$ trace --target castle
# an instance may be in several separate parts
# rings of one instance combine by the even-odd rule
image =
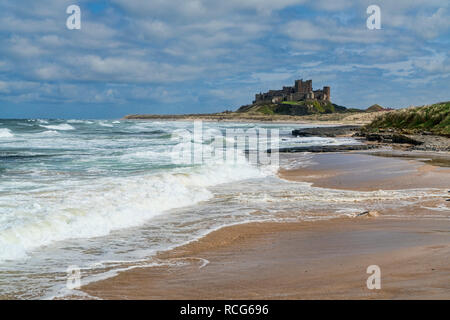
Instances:
[[[316,100],[331,101],[330,96],[330,87],[327,86],[323,87],[323,90],[313,90],[312,85],[312,80],[303,81],[303,79],[299,80],[295,80],[294,87],[285,87],[281,90],[269,90],[268,92],[256,94],[254,104],[271,103],[279,103],[285,101],[293,101]]]

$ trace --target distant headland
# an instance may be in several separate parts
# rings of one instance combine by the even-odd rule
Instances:
[[[425,106],[395,110],[375,104],[365,109],[348,108],[331,103],[331,86],[325,86],[319,90],[313,90],[312,80],[294,80],[294,86],[285,86],[280,90],[270,90],[264,93],[257,93],[252,104],[241,106],[235,111],[226,111],[217,113],[205,114],[161,115],[128,115],[124,119],[140,119],[193,120],[226,121],[263,121],[286,122],[324,122],[340,124],[367,125],[366,130],[371,132],[388,128],[410,134],[419,133],[434,134],[446,136],[450,136],[450,102],[443,102]]]
[[[125,117],[128,119],[185,119],[198,118],[216,120],[235,120],[239,119],[246,120],[262,120],[273,121],[300,120],[295,118],[299,116],[327,114],[348,113],[353,113],[364,112],[364,110],[358,109],[349,109],[343,106],[336,105],[331,102],[331,86],[324,86],[323,89],[314,90],[312,84],[312,80],[306,80],[300,79],[294,81],[294,86],[285,86],[280,90],[270,90],[264,93],[257,93],[252,104],[239,107],[236,111],[225,111],[220,113],[206,114],[164,115],[129,115]],[[327,117],[327,120],[341,120],[341,116],[337,117]]]
[[[269,90],[268,92],[256,94],[255,99],[251,105],[246,105],[239,108],[236,112],[258,112],[270,115],[274,114],[298,116],[317,114],[340,112],[344,112],[348,111],[346,107],[336,105],[331,102],[331,90],[330,86],[324,86],[322,90],[313,90],[312,80],[306,80],[300,79],[294,81],[294,86],[285,86],[280,90]]]

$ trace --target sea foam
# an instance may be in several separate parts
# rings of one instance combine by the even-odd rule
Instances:
[[[75,128],[69,124],[63,123],[65,124],[53,125],[42,125],[40,126],[51,130],[59,130],[63,131],[74,130]]]
[[[10,138],[14,137],[14,134],[11,132],[12,131],[6,128],[0,128],[0,138]]]
[[[43,193],[28,195],[11,195],[10,203],[15,203],[17,207],[12,209],[4,215],[1,223],[3,227],[0,236],[0,260],[12,260],[26,257],[29,251],[40,246],[48,245],[56,241],[77,238],[87,238],[104,236],[115,230],[142,225],[150,219],[171,209],[189,206],[210,199],[213,195],[207,187],[238,180],[259,177],[264,175],[260,170],[247,164],[225,164],[219,165],[212,164],[186,170],[178,169],[170,172],[125,178],[106,178],[62,190],[51,194]]]

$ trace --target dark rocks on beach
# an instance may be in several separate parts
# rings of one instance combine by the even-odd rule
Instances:
[[[386,134],[384,133],[369,133],[365,135],[365,137],[368,141],[376,141],[384,143],[393,143],[404,144],[419,145],[423,144],[423,142],[411,138],[404,135],[393,133]]]
[[[303,137],[309,137],[313,136],[320,137],[328,137],[351,136],[357,139],[364,140],[369,142],[370,147],[358,146],[333,146],[293,147],[280,149],[280,152],[333,152],[353,150],[365,150],[375,148],[374,145],[380,146],[387,145],[397,145],[401,148],[405,148],[409,150],[434,151],[450,151],[450,139],[447,137],[430,134],[432,132],[425,132],[422,134],[406,134],[393,128],[379,128],[377,132],[373,132],[369,131],[364,127],[353,125],[345,125],[347,126],[324,127],[312,128],[296,129],[292,131],[292,136]]]
[[[372,142],[377,142],[381,144],[401,144],[408,145],[409,150],[432,151],[450,151],[450,140],[448,137],[435,135],[428,132],[413,134],[404,134],[404,132],[397,132],[391,128],[385,130],[380,128],[378,132],[368,132],[363,128],[352,136],[356,137],[360,137]]]
[[[315,153],[326,152],[341,152],[345,151],[364,150],[372,149],[378,147],[374,145],[366,145],[360,144],[362,145],[334,145],[312,146],[308,146],[290,147],[282,148],[278,149],[278,152],[283,153],[309,152]],[[270,149],[266,151],[271,154],[272,150]]]
[[[378,211],[366,211],[361,213],[360,213],[355,216],[358,217],[365,216],[370,217],[378,217],[380,215]]]
[[[292,135],[298,137],[327,137],[348,136],[353,135],[359,131],[361,127],[356,125],[347,125],[345,126],[323,127],[296,129],[292,131]],[[283,153],[308,152],[320,153],[321,152],[338,152],[358,150],[366,150],[376,148],[376,146],[372,145],[358,144],[353,145],[329,145],[303,146],[287,147],[278,149],[278,152]],[[269,149],[267,152],[270,153],[273,151]]]
[[[347,126],[325,127],[310,128],[298,129],[293,130],[292,133],[293,136],[302,137],[309,137],[313,136],[324,137],[333,137],[353,134],[360,129],[360,126],[349,125]]]

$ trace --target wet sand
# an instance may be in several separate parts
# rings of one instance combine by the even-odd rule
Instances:
[[[397,157],[372,156],[370,151],[365,153],[327,153],[314,155],[312,164],[306,167],[292,170],[280,170],[279,176],[286,180],[312,182],[314,186],[326,188],[352,190],[364,191],[427,188],[450,188],[450,168],[431,165],[432,161],[438,161],[431,156],[423,156],[415,158],[411,155],[406,159],[407,151]],[[441,162],[443,155],[438,155],[437,157]]]
[[[257,223],[238,225],[220,229],[199,240],[171,251],[159,253],[158,259],[162,262],[184,262],[184,266],[134,269],[124,272],[113,278],[93,283],[81,288],[89,295],[105,299],[450,299],[450,213],[444,218],[423,219],[415,216],[416,207],[412,206],[398,218],[386,217],[390,212],[382,212],[380,217],[341,218],[323,221],[286,223]],[[314,164],[305,168],[279,172],[283,178],[311,182],[320,187],[360,190],[391,189],[427,187],[442,188],[450,187],[450,169],[432,166],[416,160],[378,157],[362,154],[315,154],[313,160]],[[381,290],[369,290],[365,283],[370,275],[365,272],[369,265],[378,265],[381,269]],[[439,199],[439,205],[449,206],[446,199]]]

